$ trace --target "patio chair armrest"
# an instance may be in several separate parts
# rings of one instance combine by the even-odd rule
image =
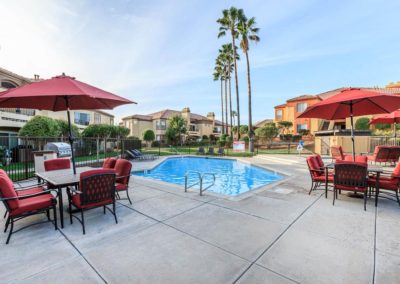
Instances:
[[[15,200],[20,200],[32,197],[41,196],[39,195],[48,194],[52,192],[52,191],[56,192],[56,197],[58,196],[58,192],[56,190],[50,189],[51,190],[46,190],[42,192],[34,193],[26,195],[14,197],[8,198],[0,198],[0,201]]]
[[[42,183],[31,184],[31,185],[14,187],[16,191],[20,191],[27,190],[33,188],[43,186],[41,187],[45,187],[48,184],[44,182],[40,182]]]
[[[74,187],[68,187],[68,192],[70,192],[74,194],[82,194],[83,192],[79,190]]]

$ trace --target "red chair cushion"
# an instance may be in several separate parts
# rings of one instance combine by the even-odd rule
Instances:
[[[321,176],[318,176],[313,178],[314,181],[323,182],[325,182],[325,175]],[[333,178],[334,179],[332,175],[328,175],[328,182],[333,182]]]
[[[354,191],[358,191],[363,192],[367,190],[367,188],[355,187],[349,186],[339,185],[335,185],[336,188],[342,190]]]
[[[116,163],[114,168],[117,178],[116,180],[118,183],[127,184],[129,180],[128,176],[131,174],[131,170],[132,166],[131,162],[125,159],[118,159]],[[122,175],[122,178],[118,178],[119,176],[121,177]]]
[[[46,171],[51,171],[56,170],[67,169],[71,168],[71,164],[70,159],[66,158],[56,158],[58,159],[53,159],[44,161],[45,172]]]
[[[396,167],[395,168],[392,173],[392,177],[394,176],[396,177],[400,177],[400,163],[397,163]]]
[[[80,194],[74,194],[76,195],[72,195],[72,202],[74,206],[80,209],[91,208],[93,208],[105,205],[111,204],[113,203],[112,199],[102,200],[104,201],[99,202],[82,205],[81,203]]]
[[[13,198],[17,197],[17,194],[14,188],[14,185],[11,179],[10,179],[5,171],[0,169],[0,188],[1,196],[4,198]],[[19,204],[19,200],[8,200],[10,201],[6,201],[11,210],[18,208]]]
[[[364,163],[364,164],[368,163],[368,157],[366,156],[355,156],[355,162],[360,163]],[[352,155],[346,155],[344,160],[347,161],[353,161],[353,159]]]
[[[29,195],[42,192],[45,189],[42,187],[36,187],[32,188],[24,190],[16,190],[17,195],[20,196]]]
[[[116,183],[116,191],[126,191],[128,188],[129,187],[125,184],[120,183]]]
[[[317,154],[316,156],[315,154],[316,160],[320,169],[323,168],[324,168],[324,163],[321,156]]]
[[[33,211],[41,209],[44,209],[52,206],[53,202],[51,201],[54,199],[53,195],[49,194],[44,194],[38,196],[21,199],[19,201],[19,207],[14,210],[10,211],[10,216],[14,216]]]
[[[105,159],[102,166],[103,169],[112,169],[114,168],[117,161],[117,159],[111,157],[106,159]]]
[[[399,179],[395,178],[387,177],[380,177],[379,180],[379,188],[382,189],[397,191],[399,183]],[[376,185],[376,179],[375,177],[371,177],[370,179],[369,177],[368,183],[370,186],[375,187]]]

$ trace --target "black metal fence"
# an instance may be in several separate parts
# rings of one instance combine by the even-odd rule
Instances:
[[[0,168],[6,171],[12,180],[16,181],[34,177],[35,170],[34,159],[34,152],[42,150],[47,143],[54,142],[64,142],[68,143],[68,139],[65,137],[54,138],[32,137],[4,136],[0,136]],[[141,141],[136,139],[92,138],[80,138],[75,140],[73,145],[74,149],[76,165],[78,167],[87,166],[91,166],[95,167],[100,166],[105,158],[124,155],[125,149],[141,149]]]

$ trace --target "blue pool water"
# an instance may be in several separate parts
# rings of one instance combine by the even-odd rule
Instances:
[[[191,171],[197,171],[201,173],[215,173],[216,177],[216,181],[214,185],[207,190],[210,191],[231,196],[235,196],[259,187],[282,179],[282,176],[270,171],[233,160],[212,158],[188,157],[172,158],[166,160],[152,170],[143,172],[134,172],[133,175],[141,176],[180,185],[184,185],[186,172]],[[198,181],[198,177],[194,174],[189,174],[189,185]],[[209,176],[205,179],[203,188],[211,184],[213,178]],[[195,188],[199,188],[198,184]]]

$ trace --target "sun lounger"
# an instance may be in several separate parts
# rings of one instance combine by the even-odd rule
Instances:
[[[220,156],[224,156],[225,155],[224,150],[224,148],[223,147],[219,147],[217,154]]]
[[[197,154],[204,155],[205,153],[204,146],[203,148],[202,146],[198,148]]]
[[[133,153],[142,160],[152,160],[156,159],[156,155],[150,154],[146,154],[140,153],[142,152],[136,149],[131,149],[130,151]]]
[[[214,155],[215,154],[214,149],[214,147],[209,147],[208,150],[207,154],[210,155]]]

